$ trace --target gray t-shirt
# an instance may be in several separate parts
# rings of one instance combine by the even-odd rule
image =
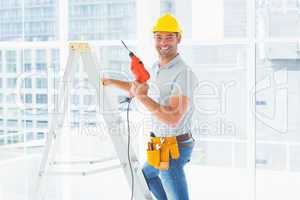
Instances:
[[[195,109],[193,101],[193,93],[198,83],[198,79],[191,69],[182,59],[180,55],[178,55],[167,64],[163,66],[159,66],[158,62],[154,63],[154,64],[150,71],[151,77],[150,81],[148,82],[150,87],[149,96],[155,100],[162,105],[167,105],[170,96],[187,96],[189,99],[189,106],[187,111],[181,119],[176,127],[172,127],[166,124],[161,122],[153,115],[152,120],[153,129],[152,130],[156,136],[175,136],[190,132],[191,130],[191,121],[192,115]]]

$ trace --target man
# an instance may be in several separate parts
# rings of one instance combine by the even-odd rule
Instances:
[[[183,168],[190,160],[192,151],[194,144],[194,140],[191,134],[191,118],[194,110],[193,101],[193,91],[197,84],[197,79],[195,75],[191,70],[184,62],[178,52],[178,45],[181,41],[182,31],[178,22],[175,17],[170,14],[165,14],[158,19],[153,29],[155,47],[158,53],[158,60],[151,69],[151,81],[159,90],[159,96],[157,100],[148,95],[148,86],[146,83],[142,84],[136,82],[126,82],[118,80],[108,79],[102,79],[104,85],[112,85],[127,91],[145,106],[153,115],[154,125],[152,131],[156,137],[170,137],[175,136],[179,147],[180,157],[175,160],[170,158],[169,166],[168,170],[161,170],[153,167],[146,163],[143,168],[143,172],[151,192],[159,200],[188,200],[189,198],[185,173]]]

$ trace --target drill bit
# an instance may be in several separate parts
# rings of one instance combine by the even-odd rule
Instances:
[[[131,52],[124,42],[123,41],[122,39],[121,41],[122,43],[126,49],[130,52]]]
[[[130,50],[129,49],[123,41],[122,39],[121,41],[124,46],[129,52],[129,56],[132,57],[134,56],[134,53]]]

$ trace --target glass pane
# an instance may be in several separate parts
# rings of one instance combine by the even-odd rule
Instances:
[[[2,130],[5,137],[2,137],[1,144],[4,145],[11,143],[20,143],[26,141],[26,136],[9,136],[7,131],[18,131],[18,135],[22,135],[26,133],[19,130],[31,130],[34,126],[36,131],[30,131],[32,135],[30,140],[36,139],[37,132],[40,128],[44,129],[44,126],[37,123],[37,119],[45,124],[48,123],[48,113],[47,109],[48,105],[52,105],[52,103],[48,101],[47,93],[50,91],[47,89],[53,88],[53,81],[49,81],[51,83],[48,87],[48,80],[51,76],[53,78],[59,76],[57,74],[53,76],[54,71],[50,66],[59,65],[59,56],[57,55],[58,49],[35,49],[13,50],[8,50],[4,49],[0,51],[5,64],[4,68],[6,73],[1,73],[0,78],[2,85],[3,93],[1,93],[2,99],[5,106],[1,108],[2,122],[0,125],[0,130]],[[36,69],[32,68],[34,64],[42,66],[44,67],[36,67]],[[47,66],[49,66],[48,77],[44,72],[48,69]],[[16,72],[25,72],[20,74]],[[35,91],[37,87],[39,91]],[[42,115],[40,110],[43,110]]]
[[[104,70],[108,70],[122,72],[123,76],[121,77],[132,77],[132,74],[130,70],[130,59],[128,55],[128,51],[122,46],[104,46],[106,47],[101,47],[99,48],[99,52],[98,54],[101,67]],[[135,47],[131,46],[127,47],[133,51],[135,50]]]
[[[0,14],[0,41],[18,41],[23,40],[23,34],[22,36],[23,28],[22,29],[23,22],[23,14],[22,10],[23,4],[23,0],[14,0],[10,1],[4,0],[0,0],[1,9]]]
[[[257,200],[271,199],[276,200],[287,198],[285,199],[295,200],[300,198],[298,190],[300,177],[299,156],[300,143],[299,130],[300,130],[298,114],[300,111],[299,100],[300,102],[300,84],[299,80],[300,72],[300,66],[299,43],[257,43],[256,74],[256,166],[257,170],[256,177]]]
[[[24,31],[25,37],[24,35],[26,41],[47,41],[58,40],[59,31],[58,28],[59,21],[58,17],[59,15],[58,8],[58,4],[59,0],[27,0],[24,4]]]
[[[187,2],[175,1],[177,2],[181,2],[178,7],[175,5],[176,9],[177,9],[175,14],[181,16],[182,23],[189,24],[193,27],[187,27],[187,30],[191,32],[191,37],[194,39],[198,39],[202,40],[209,39],[237,38],[245,38],[247,35],[247,0],[212,0],[208,2],[207,1],[189,0],[192,2],[188,4],[189,9],[185,10],[186,6],[180,4],[184,4]]]
[[[135,0],[115,1],[109,1],[97,0],[93,1],[77,0],[69,0],[69,40],[106,40],[129,39],[134,39],[136,36],[136,4]]]
[[[297,0],[257,0],[256,10],[257,26],[256,33],[258,38],[267,37],[265,38],[274,37],[300,37],[300,2]]]
[[[58,0],[12,0],[10,1],[0,0],[1,9],[0,14],[0,40],[5,41],[18,41],[22,40],[31,41],[41,41],[58,40]]]
[[[243,45],[194,45],[181,47],[182,56],[189,65],[196,73],[200,81],[199,85],[194,92],[194,98],[196,110],[192,125],[192,132],[196,142],[190,168],[191,174],[196,173],[195,179],[190,176],[189,181],[197,185],[191,185],[191,192],[193,197],[203,197],[208,200],[213,199],[233,199],[237,200],[247,198],[242,194],[248,190],[247,161],[247,146],[248,138],[246,134],[246,129],[247,115],[246,110],[247,90],[247,75],[248,71],[247,60],[247,46]],[[206,180],[219,180],[213,182],[209,185]],[[235,189],[238,188],[239,192]]]

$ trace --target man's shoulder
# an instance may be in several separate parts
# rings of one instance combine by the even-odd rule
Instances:
[[[193,74],[193,71],[191,67],[187,63],[182,60],[176,64],[173,68],[174,72],[175,70],[177,75],[184,73],[190,73],[192,72]]]

